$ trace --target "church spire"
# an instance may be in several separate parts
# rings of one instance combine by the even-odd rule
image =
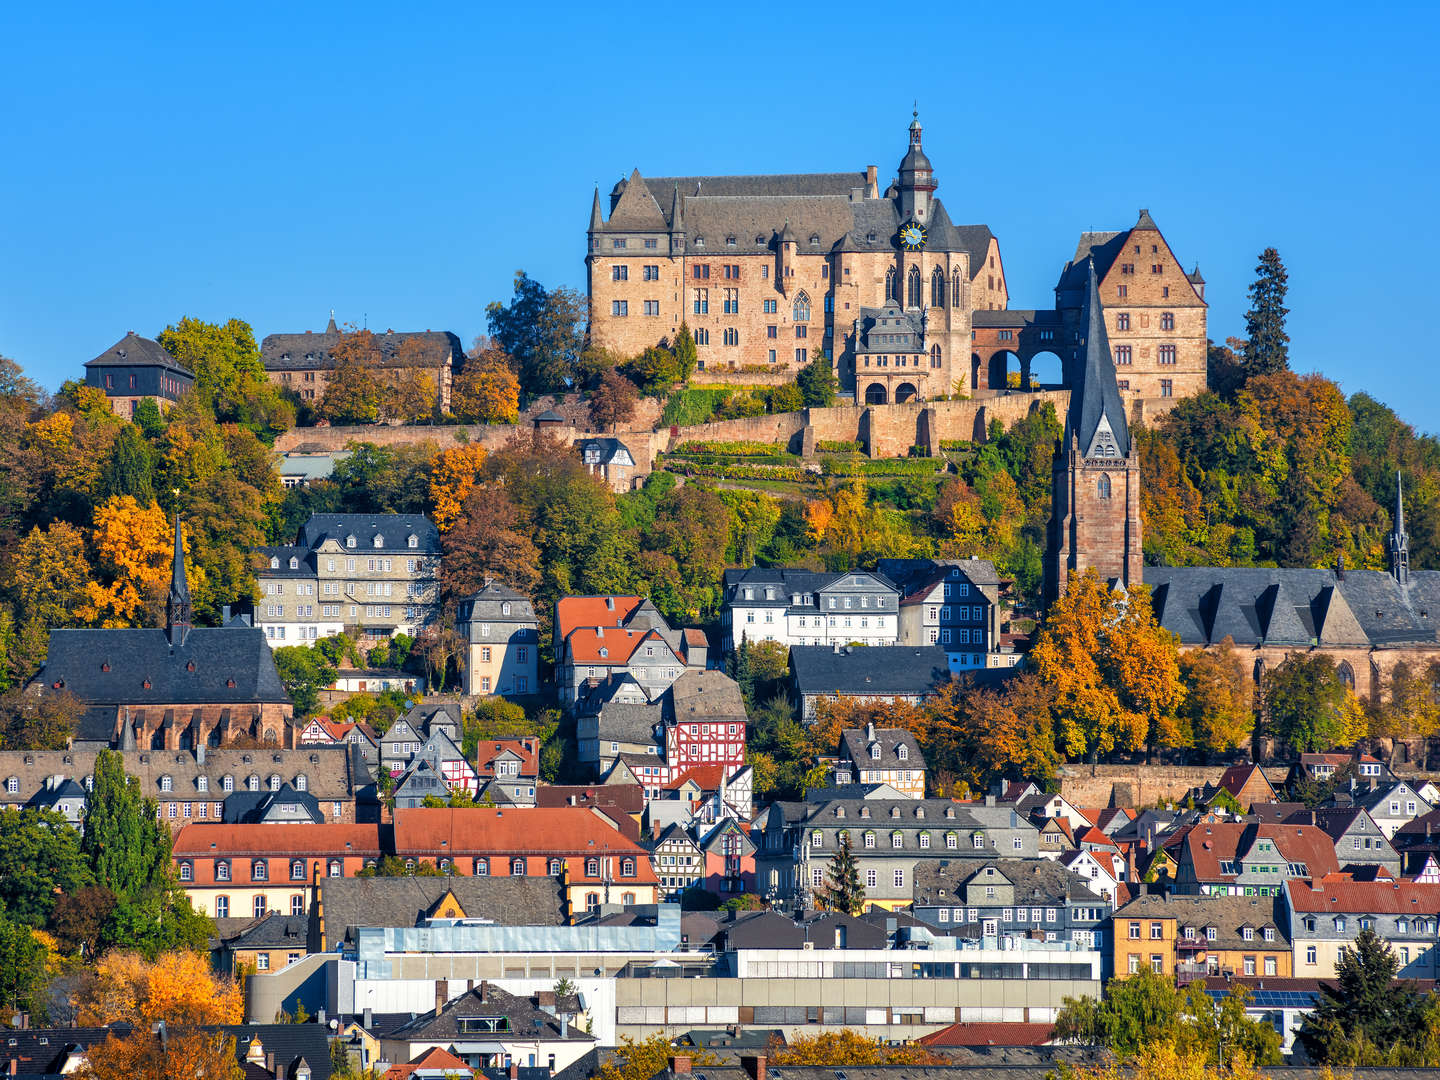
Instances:
[[[595,188],[592,203],[592,209],[590,219],[589,230],[591,233],[603,230],[603,221],[600,197],[597,184]]]
[[[1066,421],[1066,444],[1076,438],[1082,458],[1127,458],[1130,453],[1130,441],[1123,403],[1120,396],[1098,288],[1098,273],[1091,257],[1087,267],[1087,294],[1081,343],[1075,359],[1078,369],[1072,383],[1071,399]]]
[[[1393,526],[1388,541],[1391,574],[1401,586],[1408,584],[1408,535],[1405,530],[1403,499],[1403,481],[1400,473],[1397,469],[1397,486]]]
[[[192,626],[191,599],[186,574],[182,531],[178,511],[175,520],[174,546],[172,568],[172,580],[167,600],[167,632],[172,648],[183,645]]]

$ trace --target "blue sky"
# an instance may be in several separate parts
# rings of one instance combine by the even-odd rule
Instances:
[[[858,170],[873,162],[889,177],[903,153],[912,99],[918,99],[927,147],[953,220],[988,223],[999,236],[1015,306],[1044,306],[1081,229],[1126,227],[1147,206],[1181,260],[1207,276],[1212,338],[1239,333],[1258,251],[1274,244],[1290,268],[1292,364],[1375,394],[1423,430],[1440,431],[1440,381],[1431,376],[1435,279],[1439,5],[1398,3],[1371,14],[1351,4],[1199,4],[923,5],[886,17],[878,5],[583,6],[458,4],[113,5],[4,5],[0,24],[0,348],[52,389],[131,328],[149,336],[183,316],[248,319],[258,334],[323,327],[328,314],[377,329],[454,329],[468,345],[520,267],[547,284],[583,287],[584,232],[594,183],[606,190],[634,166],[647,175]]]

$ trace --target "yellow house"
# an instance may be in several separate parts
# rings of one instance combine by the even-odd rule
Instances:
[[[1290,941],[1276,913],[1276,898],[1235,896],[1173,896],[1143,895],[1116,911],[1112,917],[1112,964],[1115,978],[1148,971],[1175,977],[1181,984],[1208,975],[1290,977],[1292,971]]]

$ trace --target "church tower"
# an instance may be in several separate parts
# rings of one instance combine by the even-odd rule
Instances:
[[[176,514],[172,571],[172,579],[167,600],[167,634],[172,648],[183,646],[192,625],[191,600],[186,573],[180,519]]]
[[[1070,367],[1074,375],[1063,437],[1055,455],[1052,474],[1052,515],[1049,525],[1045,564],[1044,598],[1047,605],[1066,591],[1070,579],[1093,567],[1103,581],[1129,586],[1143,581],[1142,537],[1140,514],[1140,472],[1138,454],[1129,434],[1098,293],[1098,276],[1092,259],[1087,268],[1087,294],[1082,319],[1083,334]]]
[[[1400,474],[1397,470],[1397,488],[1393,528],[1388,540],[1388,545],[1390,573],[1401,586],[1408,586],[1408,536],[1405,528],[1403,502],[1403,482]]]
[[[934,178],[933,167],[922,147],[922,128],[916,110],[909,128],[909,146],[898,170],[899,205],[901,222],[916,220],[923,225],[928,222],[931,200],[938,185]]]

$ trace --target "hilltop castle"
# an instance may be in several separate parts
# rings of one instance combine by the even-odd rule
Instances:
[[[1051,309],[1012,309],[998,240],[986,225],[957,225],[936,192],[939,186],[915,117],[895,178],[883,188],[875,165],[861,172],[727,177],[643,177],[637,169],[610,192],[608,216],[596,190],[586,239],[591,337],[597,345],[632,355],[675,336],[687,324],[696,339],[701,381],[755,382],[757,375],[788,377],[818,353],[834,361],[843,391],[854,392],[856,403],[886,404],[960,393],[981,397],[1032,387],[1032,361],[1051,353],[1064,385],[1075,385],[1073,367],[1088,315],[1086,288],[1091,266],[1118,367],[1117,390],[1126,406],[1142,401],[1148,414],[1205,388],[1206,304],[1199,270],[1186,274],[1146,210],[1130,230],[1082,233],[1074,255],[1061,271]]]

